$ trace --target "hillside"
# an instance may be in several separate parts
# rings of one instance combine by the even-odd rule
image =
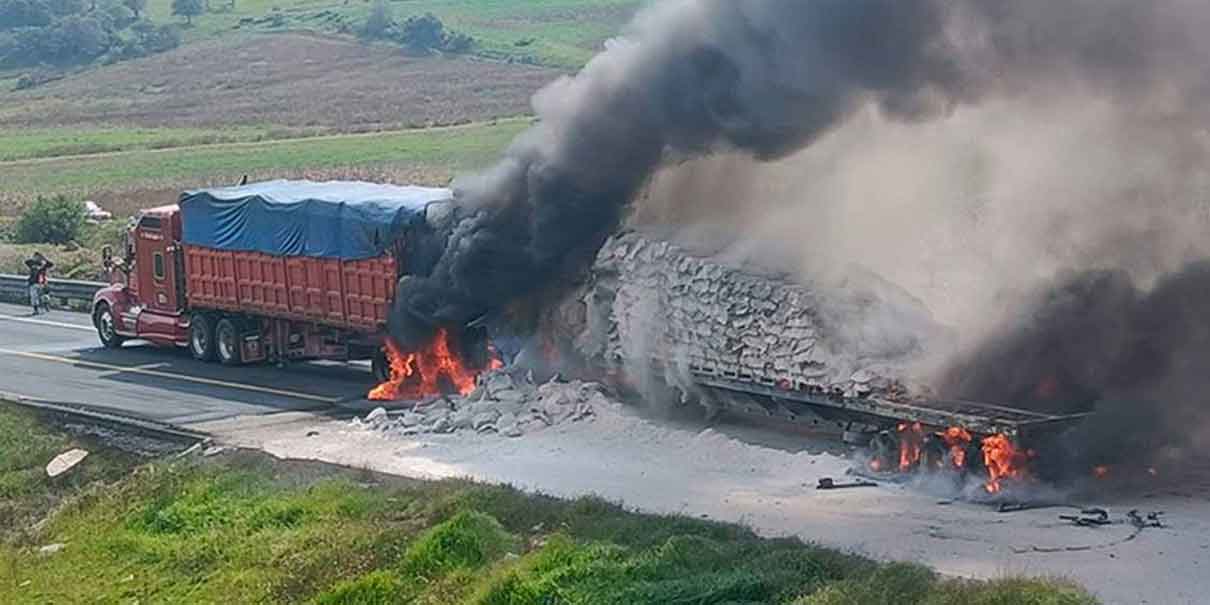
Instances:
[[[572,68],[580,66],[594,54],[604,40],[615,34],[641,4],[641,0],[389,0],[390,10],[397,19],[428,13],[436,15],[450,28],[473,36],[477,42],[474,53],[492,58]],[[371,0],[233,0],[229,9],[225,0],[213,0],[211,12],[194,19],[194,26],[186,30],[186,40],[197,40],[239,32],[305,30],[341,33],[352,33],[363,24],[372,4]],[[148,0],[148,13],[156,22],[182,20],[171,15],[171,0]]]
[[[203,41],[157,56],[111,65],[28,90],[0,95],[0,128],[8,139],[18,130],[148,128],[186,128],[218,130],[246,127],[348,131],[443,125],[527,113],[530,95],[561,72],[549,68],[458,58],[413,58],[385,45],[364,45],[352,40],[305,34],[237,35]]]
[[[395,20],[432,12],[452,30],[474,36],[475,46],[466,54],[422,57],[407,55],[396,43],[364,43],[355,37],[372,4],[366,1],[238,0],[211,2],[212,9],[185,29],[185,45],[173,51],[140,59],[70,70],[64,78],[22,91],[12,90],[16,72],[0,73],[0,217],[16,215],[35,196],[62,193],[99,200],[124,214],[147,203],[172,199],[181,188],[236,180],[246,173],[258,178],[289,176],[360,178],[445,183],[453,174],[485,165],[525,124],[496,120],[527,115],[531,95],[545,84],[583,64],[632,14],[640,3],[630,0],[398,0],[388,3]],[[150,0],[147,13],[157,24],[182,20],[170,14],[171,0]],[[465,130],[425,132],[431,127],[469,124]]]

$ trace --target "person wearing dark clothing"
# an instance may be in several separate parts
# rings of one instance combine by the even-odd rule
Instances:
[[[54,265],[50,260],[46,258],[39,252],[35,252],[32,258],[25,260],[29,272],[27,283],[29,289],[30,303],[33,308],[33,314],[37,315],[40,309],[44,311],[50,311],[44,300],[44,294],[48,285],[48,272]]]

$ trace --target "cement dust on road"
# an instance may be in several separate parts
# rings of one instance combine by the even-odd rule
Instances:
[[[758,436],[749,430],[741,440],[714,429],[648,421],[615,402],[607,406],[596,404],[592,418],[529,433],[517,439],[468,431],[445,435],[389,435],[301,412],[262,418],[251,424],[240,418],[191,426],[232,445],[259,448],[281,458],[318,460],[411,477],[431,479],[465,477],[568,498],[592,493],[647,512],[683,514],[745,524],[768,536],[789,535],[879,558],[922,562],[946,574],[984,578],[1012,575],[1071,577],[1109,603],[1198,603],[1210,588],[1210,577],[1202,569],[1210,566],[1210,503],[1204,499],[1164,495],[1136,502],[1113,502],[1109,507],[1118,518],[1131,508],[1165,511],[1168,528],[1145,530],[1131,540],[1129,524],[1087,529],[1057,520],[1063,509],[1040,509],[1001,514],[985,506],[940,500],[913,489],[890,485],[854,490],[816,491],[815,484],[822,477],[844,478],[851,462],[840,455],[757,445]]]

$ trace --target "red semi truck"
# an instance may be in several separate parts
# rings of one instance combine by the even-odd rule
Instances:
[[[115,349],[131,338],[166,346],[187,347],[194,358],[231,365],[267,361],[328,359],[345,360],[372,359],[375,375],[381,382],[390,374],[382,352],[388,317],[398,278],[417,270],[421,255],[412,245],[424,233],[432,233],[438,216],[446,216],[452,196],[448,189],[405,187],[349,182],[276,181],[235,187],[186,192],[177,204],[144,210],[131,223],[121,259],[105,251],[106,266],[111,268],[111,285],[96,293],[91,314],[102,344]]]

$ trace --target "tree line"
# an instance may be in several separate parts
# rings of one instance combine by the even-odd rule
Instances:
[[[401,22],[395,19],[387,0],[375,0],[360,33],[363,38],[374,40],[385,40],[397,42],[413,53],[426,54],[435,52],[462,53],[471,51],[476,43],[472,36],[446,28],[443,22],[431,13],[409,17]]]
[[[111,62],[162,52],[179,46],[181,39],[179,28],[173,25],[157,25],[145,17],[147,0],[0,0],[0,66],[11,67],[39,66],[64,66],[98,61]]]

